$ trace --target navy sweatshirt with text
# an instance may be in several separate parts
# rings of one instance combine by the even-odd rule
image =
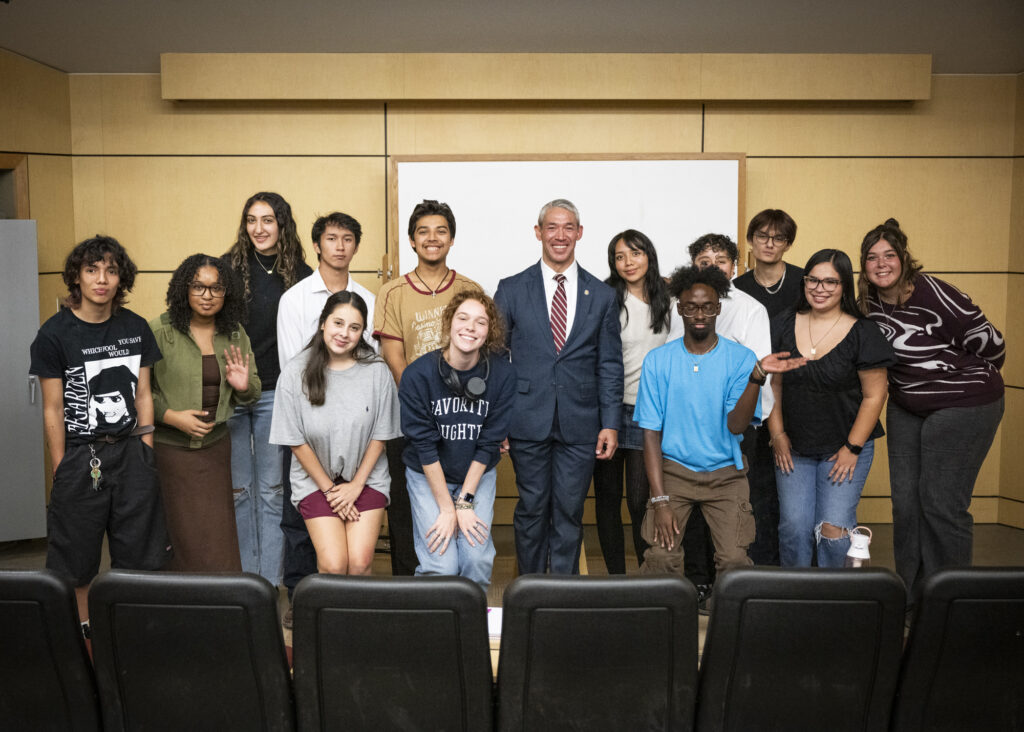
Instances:
[[[447,373],[452,369],[437,350],[419,357],[403,371],[399,391],[402,431],[408,442],[403,454],[404,465],[421,474],[424,466],[440,461],[447,483],[462,484],[473,460],[486,464],[488,470],[496,466],[500,458],[500,443],[507,437],[516,389],[515,371],[506,354],[488,354],[490,369],[485,394],[477,402],[458,395],[444,383],[441,373]],[[484,377],[486,370],[485,361],[482,357],[475,367],[467,371],[456,371],[460,383],[464,385],[474,376]]]

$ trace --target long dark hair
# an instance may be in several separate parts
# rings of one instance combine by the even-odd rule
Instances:
[[[908,284],[913,284],[922,267],[909,251],[907,237],[900,227],[899,222],[893,218],[889,218],[882,224],[877,226],[866,234],[861,244],[860,261],[860,273],[858,281],[858,304],[862,312],[868,313],[868,300],[873,297],[878,298],[876,288],[867,278],[865,273],[867,256],[871,248],[883,239],[892,246],[900,260],[901,272],[897,283],[900,287],[897,304],[902,306],[903,294]]]
[[[616,293],[616,300],[620,313],[624,310],[625,297],[628,290],[626,281],[619,275],[615,265],[615,251],[618,241],[623,241],[629,249],[645,253],[648,260],[648,269],[643,282],[643,289],[651,311],[650,328],[655,333],[661,333],[663,329],[668,330],[671,304],[666,283],[660,274],[656,249],[650,239],[640,231],[629,229],[614,236],[608,246],[608,259],[610,274],[605,282],[613,287]]]
[[[228,334],[238,329],[246,311],[240,283],[234,272],[223,259],[204,254],[193,254],[184,260],[173,273],[169,283],[166,298],[170,321],[173,327],[183,333],[188,334],[193,313],[189,301],[190,286],[200,268],[207,266],[213,267],[218,271],[219,283],[226,288],[223,307],[215,316],[215,328],[217,333]]]
[[[282,196],[273,192],[258,192],[247,200],[242,211],[240,224],[235,241],[225,256],[229,259],[231,266],[238,274],[244,288],[244,297],[247,303],[251,294],[249,253],[256,250],[247,232],[247,214],[255,202],[264,202],[272,208],[277,222],[279,234],[277,243],[280,259],[278,270],[283,279],[285,289],[292,287],[298,280],[298,266],[305,261],[305,254],[300,241],[290,205]]]
[[[832,249],[823,249],[813,254],[804,266],[804,275],[807,276],[814,267],[822,263],[830,263],[836,270],[839,276],[842,290],[840,302],[841,311],[856,318],[865,317],[858,308],[854,292],[854,285],[852,265],[850,258],[842,250]],[[804,312],[810,310],[810,305],[806,295],[806,286],[803,282],[793,309],[797,312]]]
[[[343,290],[331,295],[326,302],[320,316],[317,329],[306,347],[310,353],[302,378],[304,392],[313,406],[321,406],[325,403],[326,383],[326,376],[330,355],[324,340],[323,328],[327,320],[338,306],[348,304],[355,308],[363,319],[364,327],[354,348],[353,355],[357,361],[366,362],[378,360],[376,353],[363,337],[367,322],[367,305],[361,296],[354,292]]]

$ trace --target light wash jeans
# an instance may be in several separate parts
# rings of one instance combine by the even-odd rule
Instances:
[[[807,458],[792,451],[793,471],[787,474],[776,468],[780,510],[779,541],[781,566],[811,566],[814,550],[817,545],[817,564],[821,567],[843,567],[850,544],[849,538],[831,539],[821,536],[821,524],[826,523],[848,530],[857,526],[856,508],[873,460],[873,440],[868,440],[858,458],[852,479],[835,484],[828,475],[834,464],[825,459]]]
[[[283,448],[269,443],[269,437],[274,401],[274,390],[264,391],[257,403],[237,407],[234,414],[228,421],[232,441],[231,464],[237,530],[243,571],[259,574],[276,586],[282,581],[283,533],[280,525],[283,501],[282,484]]]
[[[488,533],[484,543],[472,547],[458,528],[443,556],[439,550],[430,553],[425,535],[440,514],[438,507],[426,478],[422,473],[406,468],[407,487],[411,503],[415,549],[419,564],[415,575],[456,575],[465,577],[478,583],[486,593],[490,583],[495,552],[491,531],[496,487],[496,468],[486,471],[481,478],[475,493],[474,510],[477,516],[488,525]],[[462,484],[447,483],[447,487],[454,501],[462,491]]]

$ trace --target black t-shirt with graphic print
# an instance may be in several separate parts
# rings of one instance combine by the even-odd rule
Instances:
[[[62,378],[66,440],[71,444],[89,443],[96,435],[125,436],[135,428],[137,420],[135,397],[140,368],[151,366],[162,357],[151,330],[145,320],[130,310],[120,308],[107,320],[101,323],[91,323],[80,319],[68,308],[62,307],[59,312],[44,323],[32,344],[30,374],[43,378]]]

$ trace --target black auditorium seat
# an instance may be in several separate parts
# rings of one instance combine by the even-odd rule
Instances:
[[[15,730],[100,730],[99,709],[92,669],[83,640],[74,591],[70,584],[48,570],[28,571],[0,571],[0,728]]]
[[[488,644],[486,596],[477,584],[462,577],[358,577],[311,575],[300,582],[293,596],[294,623],[293,652],[299,730],[490,730],[492,720],[492,674]]]
[[[578,729],[593,732],[601,730],[689,730],[693,726],[697,665],[697,595],[692,583],[675,576],[623,577],[555,577],[534,575],[518,577],[504,593],[502,639],[498,677],[498,728],[504,730]]]
[[[860,730],[884,730],[887,726],[896,683],[904,629],[905,587],[893,572],[881,568],[839,569],[753,567],[724,571],[716,582],[713,608],[703,651],[697,717],[697,730]]]
[[[924,581],[917,603],[917,609],[902,666],[893,717],[893,730],[1024,730],[1024,568],[973,568],[943,569]]]
[[[294,714],[289,674],[277,611],[277,592],[264,578],[250,574],[190,574],[114,571],[101,575],[90,588],[89,600],[93,653],[106,730],[248,730],[293,730]]]

